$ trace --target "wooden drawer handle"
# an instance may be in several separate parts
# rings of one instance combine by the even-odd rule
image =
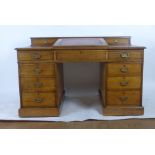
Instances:
[[[127,86],[128,85],[128,81],[122,81],[124,82],[120,82],[120,86]]]
[[[38,103],[42,103],[43,102],[43,98],[36,98],[35,97],[34,102]]]
[[[32,59],[40,59],[41,57],[41,55],[37,53],[33,53],[32,55]]]
[[[128,72],[128,68],[124,66],[121,68],[120,67],[120,71],[123,73],[127,73]]]
[[[129,56],[130,55],[126,52],[124,52],[120,54],[120,57],[124,59],[127,59]]]
[[[40,82],[36,82],[35,84],[34,82],[34,86],[38,88],[42,87],[43,85],[44,84]]]
[[[121,99],[119,100],[123,102],[128,100],[128,97],[126,96],[122,96],[118,98]]]
[[[39,74],[43,71],[42,70],[38,68],[35,68],[34,71],[34,73],[38,75]]]

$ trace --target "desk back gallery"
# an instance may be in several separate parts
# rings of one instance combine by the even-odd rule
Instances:
[[[103,115],[113,115],[117,116],[122,115],[141,115],[144,113],[144,109],[142,105],[142,93],[143,73],[144,51],[145,47],[131,45],[131,41],[130,37],[121,36],[123,37],[116,36],[114,37],[60,37],[38,38],[31,38],[31,47],[17,48],[18,65],[19,73],[20,104],[19,115],[22,117],[36,117],[59,116],[62,102],[65,95],[63,77],[63,63],[68,62],[96,62],[100,63],[100,86],[99,91],[103,108]]]

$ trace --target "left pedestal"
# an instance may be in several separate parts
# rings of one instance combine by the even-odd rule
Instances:
[[[22,117],[42,117],[55,116],[59,116],[61,104],[61,102],[63,98],[64,87],[63,86],[63,65],[59,63],[54,63],[54,55],[52,50],[32,49],[27,49],[23,50],[18,49],[17,51],[18,59],[19,81],[20,96],[20,100],[21,106],[19,110],[19,116]]]

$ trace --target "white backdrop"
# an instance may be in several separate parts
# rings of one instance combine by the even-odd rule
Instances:
[[[154,16],[155,12],[154,5],[155,1],[153,0],[108,0],[43,0],[12,0],[14,1],[6,0],[0,0],[0,25],[7,25],[16,24],[22,25],[26,24],[37,25],[50,24],[65,25],[69,24],[96,25],[101,24],[105,25],[110,24],[121,24],[125,25],[130,24],[148,25],[155,24],[155,20]],[[41,131],[32,130],[28,132],[24,130],[20,131],[4,130],[0,132],[1,142],[0,140],[1,152],[7,155],[14,152],[19,155],[24,148],[23,155],[27,155],[29,152],[41,155],[43,152],[49,155],[51,151],[51,144],[52,146],[52,152],[58,154],[66,153],[69,155],[73,153],[76,155],[82,152],[91,154],[103,152],[103,145],[104,147],[104,152],[110,154],[123,155],[125,151],[128,155],[134,152],[137,153],[146,153],[154,151],[154,143],[155,135],[153,130],[148,132],[143,130],[130,131],[128,130],[123,131],[109,130],[104,132],[96,130],[97,131],[78,131],[69,131],[69,134],[61,130],[61,134],[59,130]],[[110,27],[106,26],[101,28],[97,27],[91,28],[79,28],[80,32],[75,28],[65,28],[67,29],[59,28],[22,28],[0,27],[0,39],[1,43],[0,50],[0,91],[4,91],[4,88],[8,93],[8,86],[10,85],[9,89],[15,91],[18,86],[16,75],[17,73],[16,56],[13,50],[15,47],[27,45],[29,43],[28,39],[30,36],[51,35],[55,33],[59,35],[65,32],[66,35],[71,34],[96,34],[102,35],[109,34],[107,35],[120,34],[128,34],[133,36],[132,40],[135,45],[137,43],[141,45],[145,44],[148,48],[145,54],[145,69],[151,68],[145,72],[145,78],[144,83],[148,83],[150,79],[154,79],[154,71],[152,71],[154,62],[153,57],[154,53],[153,52],[154,47],[152,38],[154,37],[154,28],[148,27],[139,28],[131,27]],[[0,115],[6,108],[5,106],[2,110],[0,107]],[[147,96],[146,89],[144,89],[144,96]],[[0,104],[7,104],[1,100],[0,98]],[[136,127],[144,125],[140,123],[136,125]],[[30,148],[25,150],[25,145]],[[147,108],[148,102],[144,102]],[[37,146],[37,150],[33,147],[31,146]],[[12,102],[12,98],[10,96],[10,102]],[[127,127],[131,128],[130,123]],[[46,145],[42,144],[46,141]],[[79,146],[78,151],[76,146]],[[17,100],[13,103],[16,104]],[[97,141],[96,145],[93,144]],[[7,73],[4,72],[5,69]],[[148,128],[150,127],[148,123]],[[122,147],[120,148],[120,143]],[[60,150],[60,145],[62,149]]]
[[[18,94],[18,74],[16,53],[15,48],[18,47],[24,47],[30,45],[30,37],[39,37],[62,36],[111,36],[109,35],[116,36],[114,35],[123,36],[132,36],[132,44],[137,45],[146,46],[147,48],[145,51],[144,77],[144,89],[146,85],[154,84],[155,74],[155,42],[155,26],[0,26],[0,44],[1,42],[0,51],[0,87],[1,87],[0,91],[7,93],[13,92]],[[94,88],[98,87],[98,64],[85,63],[85,65],[80,63],[76,64],[64,64],[65,82],[65,86],[68,90],[73,89],[71,90],[75,90],[78,88],[86,88],[89,86]]]
[[[154,69],[155,63],[154,59],[155,55],[154,51],[155,47],[154,41],[155,39],[155,26],[0,26],[0,44],[1,42],[0,51],[0,99],[1,97],[0,104],[0,119],[13,119],[15,120],[22,119],[18,117],[19,100],[18,77],[18,71],[16,51],[14,49],[17,47],[24,47],[30,45],[30,37],[39,37],[62,36],[111,36],[109,35],[116,36],[114,35],[123,36],[132,36],[132,44],[136,45],[145,46],[148,48],[145,51],[144,76],[143,99],[143,104],[145,108],[145,115],[139,117],[142,118],[155,118],[155,107],[154,103],[155,99],[154,93],[155,89],[155,85],[154,81],[155,77],[155,73]],[[60,117],[52,118],[38,118],[39,120],[58,121],[81,121],[89,119],[96,119],[100,120],[109,119],[120,119],[133,118],[131,117],[107,117],[102,115],[102,110],[97,92],[99,83],[99,63],[64,63],[64,76],[65,90],[67,90],[66,97],[62,109]]]

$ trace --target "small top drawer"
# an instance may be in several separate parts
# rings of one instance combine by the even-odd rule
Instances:
[[[130,45],[131,44],[130,41],[130,37],[104,37],[104,38],[109,45]]]
[[[142,60],[143,58],[143,50],[109,50],[108,57],[109,60],[112,61],[127,61]]]
[[[18,60],[21,61],[32,61],[47,60],[53,60],[54,59],[54,55],[52,51],[18,51]]]

